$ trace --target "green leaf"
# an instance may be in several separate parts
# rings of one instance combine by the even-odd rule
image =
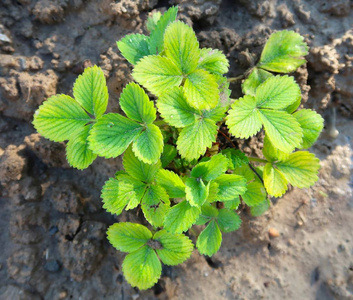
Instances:
[[[68,140],[83,129],[86,124],[91,121],[90,117],[86,113],[74,99],[66,95],[60,94],[62,95],[55,95],[51,97],[41,105],[34,115],[33,125],[38,132],[39,133],[50,140],[58,142]]]
[[[259,216],[263,214],[265,212],[270,208],[270,201],[267,199],[266,199],[258,205],[256,206],[251,207],[250,210],[252,216]]]
[[[282,151],[274,147],[267,136],[265,136],[264,141],[264,143],[262,151],[265,158],[271,162],[279,160],[284,160],[288,158],[289,154]]]
[[[210,203],[212,203],[218,201],[219,201],[218,192],[219,194],[219,184],[214,181],[210,181],[208,185],[209,185],[209,191],[208,196],[206,200],[207,201]]]
[[[118,250],[129,253],[137,250],[143,246],[152,238],[152,234],[149,229],[142,225],[133,223],[125,222],[119,222],[121,223],[116,223],[110,226],[107,231],[107,237],[110,243]]]
[[[245,164],[246,166],[249,162],[249,161],[245,154],[241,151],[237,149],[237,150],[232,148],[229,148],[222,150],[222,152],[220,152],[228,158],[228,168],[232,170],[233,170]]]
[[[298,97],[298,98],[294,103],[283,109],[285,111],[290,114],[291,114],[295,111],[297,110],[301,103],[301,97]]]
[[[200,53],[199,44],[197,40],[196,35],[192,28],[186,24],[180,21],[177,21],[170,24],[165,31],[164,38],[164,48],[166,56],[172,60],[175,65],[181,70],[184,75],[188,74],[196,69],[198,62],[200,58]]]
[[[229,63],[225,55],[220,51],[216,49],[204,48],[202,49],[201,50],[200,57],[198,65],[198,68],[201,68],[211,73],[222,75],[228,72],[229,64]]]
[[[152,124],[147,124],[142,132],[138,137],[133,144],[132,149],[136,156],[141,160],[146,163],[151,164],[156,163],[160,157],[163,150],[163,136],[160,129],[156,125]]]
[[[88,147],[88,142],[87,140],[91,126],[85,126],[82,131],[77,134],[71,138],[67,145],[66,150],[66,156],[68,161],[71,166],[80,170],[87,168],[96,158],[98,156],[92,152]]]
[[[181,233],[189,229],[196,221],[200,215],[201,209],[197,207],[192,206],[185,200],[170,208],[165,218],[164,223],[164,228],[168,231],[176,233]]]
[[[213,218],[215,218],[219,215],[219,211],[217,208],[206,202],[201,208],[201,213],[196,223],[196,225],[203,225],[209,221]]]
[[[136,64],[134,70],[132,74],[133,78],[139,83],[145,87],[152,93],[160,97],[165,91],[175,86],[179,86],[183,79],[182,73],[178,68],[169,58],[165,57],[151,55],[143,58]]]
[[[268,163],[267,163],[264,168],[263,176],[264,182],[265,187],[267,191],[271,196],[278,197],[282,196],[287,190],[288,186],[287,187],[288,182],[282,172],[272,166],[272,164]]]
[[[184,95],[183,91],[181,87],[175,87],[168,90],[158,99],[157,104],[158,109],[163,119],[171,125],[178,128],[182,128],[189,125],[193,124],[195,122],[197,113],[195,109],[191,107],[187,102]]]
[[[218,185],[218,189],[219,189],[217,196],[218,197],[218,201],[229,201],[235,199],[236,197],[245,193],[247,189],[246,184],[246,179],[242,176],[231,174],[223,174],[218,177],[215,181]]]
[[[157,173],[160,169],[161,168],[161,164],[158,160],[158,162],[154,164],[147,164],[141,161],[136,157],[132,151],[131,147],[129,147],[124,154],[123,159],[123,164],[124,168],[128,173],[128,174],[137,179],[141,181],[149,183],[153,181],[154,180]]]
[[[318,171],[320,168],[320,163],[319,159],[315,157],[315,155],[307,151],[299,151],[289,155],[288,159],[284,161],[276,163],[276,165],[279,171],[283,173],[284,177],[288,180],[291,185],[301,188],[307,188],[313,185],[318,179]]]
[[[206,185],[204,183],[202,179],[198,178],[194,178],[190,177],[192,178],[187,178],[185,183],[186,187],[185,190],[186,194],[186,198],[192,206],[201,207],[206,200],[208,195],[208,189]]]
[[[239,195],[238,197],[230,201],[228,201],[224,202],[224,206],[225,208],[234,210],[238,209],[238,208],[240,204],[240,200]]]
[[[226,115],[226,111],[230,108],[227,106],[222,106],[220,102],[216,107],[210,110],[205,110],[202,112],[202,116],[205,118],[212,120],[217,123],[218,122],[223,121]]]
[[[221,231],[224,232],[231,232],[236,230],[239,229],[242,222],[238,214],[237,215],[234,211],[224,208],[226,209],[221,209],[217,218],[217,222]]]
[[[216,138],[215,137],[217,133],[217,125],[213,121],[206,119],[199,119],[197,122],[182,129],[179,135],[177,142],[177,148],[182,157],[187,159],[190,161],[194,159],[198,159],[200,156],[205,154],[207,148],[209,148],[212,146],[212,142],[215,142]]]
[[[262,125],[256,105],[256,99],[251,96],[245,95],[244,97],[234,102],[230,110],[226,119],[226,124],[228,127],[231,134],[236,137],[243,138],[248,138],[254,135],[261,129]]]
[[[293,31],[288,31],[284,30],[271,34],[271,35],[264,48],[258,66],[269,71],[281,73],[287,73],[295,71],[299,66],[303,65],[307,61],[302,57],[308,54],[308,47],[301,35]]]
[[[108,102],[109,95],[104,74],[102,69],[96,66],[94,66],[85,69],[82,75],[79,76],[76,80],[73,87],[73,94],[76,102],[77,102],[88,112],[98,118],[103,115],[106,110]]]
[[[297,120],[303,130],[303,141],[301,147],[301,148],[305,149],[311,147],[315,142],[318,138],[322,130],[324,125],[324,121],[322,117],[319,114],[312,110],[308,109],[303,109],[299,111],[298,111],[292,115],[297,119]]]
[[[174,266],[172,265],[177,265],[182,263],[190,257],[194,247],[190,239],[182,234],[175,234],[168,232],[165,230],[161,230],[154,234],[153,239],[158,241],[162,244],[162,249],[155,249],[159,257],[164,264]]]
[[[296,119],[291,115],[283,111],[279,111],[263,109],[260,109],[260,116],[262,121],[264,125],[265,131],[273,146],[286,153],[290,153],[297,147],[299,147],[302,141],[302,135],[303,131],[300,126]]]
[[[132,177],[125,172],[124,174],[116,174],[115,177],[117,180],[125,182],[130,184],[133,186],[134,196],[130,198],[130,200],[124,210],[128,210],[136,208],[140,203],[145,193],[147,186],[146,184]]]
[[[119,102],[122,109],[124,111],[128,118],[132,119],[138,122],[150,124],[156,119],[156,110],[152,101],[150,101],[147,95],[143,89],[138,85],[132,82],[127,85],[123,90],[121,94]]]
[[[266,192],[264,187],[262,183],[254,181],[247,184],[247,190],[242,196],[243,201],[248,205],[248,206],[253,207],[258,205],[266,199]]]
[[[242,165],[234,170],[234,173],[238,175],[243,176],[246,180],[248,182],[254,179],[255,178],[255,174],[254,173],[249,166],[249,164],[245,164],[247,165]]]
[[[196,178],[200,178],[206,181],[209,181],[215,179],[222,174],[227,171],[228,163],[228,161],[226,157],[221,154],[217,154],[217,155],[212,156],[210,160],[206,162],[202,162],[197,164],[192,170],[191,175],[192,176]]]
[[[222,239],[222,235],[220,230],[215,220],[212,220],[207,226],[201,233],[198,238],[196,244],[196,246],[201,254],[209,256],[211,256],[216,253],[219,249],[221,245]]]
[[[162,153],[161,158],[162,168],[164,168],[168,166],[175,158],[177,155],[177,149],[173,146],[168,144],[164,144],[163,152]]]
[[[93,126],[91,130],[88,138],[89,142],[89,148],[95,153],[106,158],[116,157],[122,154],[127,148],[131,142],[135,140],[143,129],[141,125],[127,118],[115,113],[108,113],[101,117]]]
[[[176,20],[178,10],[178,6],[172,6],[161,16],[156,25],[152,32],[151,30],[149,49],[151,54],[158,54],[162,52],[164,48],[164,37],[165,31],[169,24]]]
[[[161,12],[157,11],[152,14],[152,15],[148,17],[146,23],[146,27],[149,32],[152,32],[156,27],[156,26],[162,15]]]
[[[119,41],[117,42],[117,46],[120,51],[124,57],[129,62],[133,65],[134,65],[142,58],[150,54],[149,48],[149,44],[150,40],[149,37],[142,34],[130,34],[128,35],[127,35]]]
[[[256,68],[255,67],[249,76],[242,84],[242,88],[243,94],[251,95],[252,96],[256,96],[256,91],[257,87],[263,83],[266,79],[272,76],[273,76],[273,74],[261,69]]]
[[[156,253],[153,249],[148,246],[145,246],[134,252],[127,255],[124,260],[122,266],[122,270],[126,279],[132,287],[137,287],[142,290],[150,288],[157,282],[161,275],[162,268],[161,263],[158,258]]]
[[[184,91],[186,99],[190,106],[200,110],[205,109],[209,110],[216,107],[218,103],[219,99],[219,95],[218,84],[214,77],[211,74],[204,70],[198,69],[188,75],[185,81],[184,87]]]
[[[273,76],[270,77],[256,89],[256,95],[257,107],[261,108],[278,109],[283,109],[294,103],[299,98],[301,98],[301,93],[299,85],[295,82],[293,77],[283,76]]]
[[[185,197],[185,185],[184,183],[178,175],[171,171],[167,170],[161,169],[157,174],[156,180],[159,185],[163,187],[171,198],[181,198]]]

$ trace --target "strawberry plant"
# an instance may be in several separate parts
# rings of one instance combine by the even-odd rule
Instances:
[[[105,183],[101,195],[104,209],[117,216],[124,210],[141,209],[145,218],[144,225],[125,222],[112,225],[107,231],[108,239],[116,249],[129,253],[125,258],[122,269],[128,282],[133,286],[146,289],[154,285],[161,275],[162,264],[177,265],[188,259],[193,250],[193,244],[186,234],[194,226],[200,226],[201,233],[195,236],[196,246],[201,254],[211,256],[219,250],[222,240],[222,234],[237,230],[242,223],[237,211],[241,202],[249,207],[252,215],[259,216],[270,207],[270,197],[281,197],[287,190],[288,184],[301,188],[308,188],[318,180],[319,160],[307,150],[316,141],[323,127],[323,120],[320,115],[309,109],[298,109],[301,99],[300,88],[292,76],[282,75],[294,71],[305,62],[304,56],[308,53],[308,47],[299,34],[291,31],[274,32],[265,45],[260,60],[249,72],[242,85],[244,96],[236,100],[230,98],[229,81],[224,75],[228,72],[229,64],[224,54],[216,49],[200,48],[193,28],[177,20],[177,7],[172,7],[164,14],[156,13],[146,21],[150,35],[132,34],[126,36],[116,44],[123,56],[134,66],[132,75],[135,81],[128,84],[122,91],[119,101],[123,114],[115,112],[106,113],[108,98],[108,91],[103,71],[97,66],[87,68],[77,79],[73,87],[73,97],[66,95],[56,95],[51,97],[40,106],[35,115],[33,123],[38,132],[50,140],[58,142],[67,141],[67,159],[71,166],[80,169],[86,168],[99,156],[110,158],[122,155],[124,170],[119,171]],[[263,128],[265,133],[262,157],[248,157],[236,147],[233,137],[246,139],[258,133]]]

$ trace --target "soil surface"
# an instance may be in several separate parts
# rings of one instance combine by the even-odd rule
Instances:
[[[347,0],[169,0],[101,0],[2,0],[0,6],[0,300],[29,299],[73,299],[77,300],[108,299],[314,299],[320,300],[353,299],[353,177],[352,173],[353,127],[353,0]],[[254,218],[245,210],[239,212],[243,220],[242,228],[235,233],[224,234],[221,250],[210,260],[195,252],[187,262],[177,267],[164,267],[162,277],[155,287],[147,291],[140,291],[129,286],[123,277],[121,267],[124,254],[115,251],[105,238],[106,227],[117,221],[135,221],[139,219],[136,210],[117,217],[111,216],[102,209],[100,190],[104,182],[121,168],[121,158],[107,160],[98,159],[87,170],[79,171],[69,168],[65,158],[65,144],[48,142],[38,135],[31,124],[33,113],[44,100],[56,93],[72,93],[72,83],[86,66],[97,64],[105,71],[110,93],[109,111],[119,110],[117,99],[124,85],[132,79],[129,74],[131,67],[119,54],[115,42],[128,33],[145,31],[144,22],[153,9],[164,10],[173,4],[178,4],[181,12],[179,18],[195,28],[202,47],[210,47],[222,49],[231,63],[229,77],[243,74],[258,57],[265,42],[273,30],[295,30],[304,35],[310,47],[309,62],[294,74],[303,91],[303,107],[317,109],[326,119],[325,129],[318,143],[311,149],[321,160],[320,179],[314,187],[302,190],[293,189],[282,199],[273,199],[271,209],[263,216]],[[262,134],[247,141],[237,141],[246,154],[261,155]],[[234,99],[240,95],[240,82],[231,85]]]

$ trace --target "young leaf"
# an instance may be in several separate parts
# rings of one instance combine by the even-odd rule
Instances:
[[[68,161],[71,166],[80,170],[87,168],[96,158],[98,156],[92,152],[88,147],[88,142],[87,140],[91,126],[86,125],[82,130],[82,131],[77,134],[71,138],[67,145],[66,150],[66,156]]]
[[[192,206],[185,200],[170,208],[165,218],[164,223],[164,228],[168,231],[176,233],[181,233],[189,229],[196,221],[200,215],[201,209],[197,207]]]
[[[203,180],[199,178],[195,178],[191,177],[192,178],[187,178],[185,183],[186,187],[185,190],[186,194],[186,198],[192,206],[201,207],[206,200],[208,195],[208,187],[204,184]]]
[[[306,62],[302,57],[308,54],[308,47],[301,35],[293,31],[288,31],[284,30],[271,34],[271,35],[264,48],[258,66],[269,71],[277,72],[282,73],[287,73],[295,71],[297,68]]]
[[[245,95],[244,97],[234,102],[230,110],[226,119],[226,124],[228,127],[231,134],[237,137],[242,138],[248,138],[254,135],[261,129],[262,125],[256,105],[256,99],[251,96]]]
[[[216,49],[204,48],[202,48],[200,53],[200,57],[198,65],[198,68],[201,68],[213,74],[217,74],[221,75],[227,73],[229,67],[229,63],[225,55],[220,51]]]
[[[293,77],[283,76],[273,76],[268,78],[265,82],[258,86],[256,90],[256,95],[257,107],[261,108],[278,109],[283,109],[294,103],[297,99],[301,97],[301,93],[299,85],[295,82]]]
[[[124,57],[127,61],[134,65],[142,58],[150,54],[149,47],[150,40],[149,37],[142,34],[130,34],[128,35],[127,35],[119,41],[117,42],[117,46],[120,51]]]
[[[240,204],[240,200],[239,196],[234,199],[233,200],[224,202],[224,208],[230,209],[233,210],[239,209],[238,208]]]
[[[231,232],[236,230],[239,229],[242,222],[238,214],[237,215],[234,211],[224,208],[226,209],[221,209],[217,218],[217,222],[221,231],[224,232]]]
[[[318,138],[322,130],[324,125],[324,121],[322,117],[319,114],[312,110],[308,109],[303,109],[301,110],[296,112],[292,115],[296,118],[300,125],[303,130],[303,141],[301,147],[301,148],[306,149],[312,146]]]
[[[101,117],[93,126],[88,137],[90,149],[95,153],[99,155],[107,158],[116,157],[122,154],[127,148],[132,141],[135,140],[143,129],[141,125],[127,118],[115,113],[108,113]]]
[[[276,164],[279,171],[283,173],[284,177],[288,180],[291,185],[301,188],[307,188],[314,184],[318,179],[318,171],[320,167],[320,163],[319,159],[315,157],[315,155],[307,151],[299,151],[289,155],[288,159],[284,161],[279,162]]]
[[[175,158],[177,155],[177,149],[173,146],[168,144],[164,144],[163,151],[161,156],[161,160],[162,168],[166,168]]]
[[[248,158],[246,156],[242,151],[231,148],[227,148],[223,150],[220,152],[228,158],[228,167],[229,169],[233,170],[243,165],[247,165],[249,162]]]
[[[196,178],[200,178],[206,181],[209,181],[215,179],[226,171],[228,166],[228,162],[227,158],[223,155],[222,154],[219,154],[212,156],[210,160],[206,162],[202,162],[197,164],[192,170],[191,175],[192,176]]]
[[[170,24],[165,31],[164,38],[164,48],[166,56],[182,71],[182,74],[186,75],[195,70],[198,64],[200,56],[199,44],[197,40],[196,35],[192,28],[180,21],[177,21]]]
[[[143,89],[138,85],[132,82],[127,85],[123,90],[120,96],[120,106],[127,116],[129,118],[142,123],[151,124],[156,118],[156,110],[152,101],[150,101],[147,95]]]
[[[119,222],[121,223],[116,223],[110,226],[107,231],[107,237],[110,243],[118,250],[129,253],[137,250],[146,244],[148,240],[152,239],[152,234],[149,229],[142,225],[133,223],[125,222]]]
[[[243,177],[238,175],[230,174],[223,174],[218,177],[215,181],[218,185],[219,190],[217,195],[218,201],[229,201],[235,199],[237,196],[242,195],[246,192],[247,189],[246,184],[246,179]]]
[[[297,147],[299,147],[302,141],[302,130],[299,124],[295,118],[291,115],[283,111],[270,110],[266,109],[260,109],[260,116],[262,121],[264,125],[265,131],[273,146],[286,153],[290,153]]]
[[[262,151],[265,158],[271,162],[281,160],[279,161],[284,160],[288,158],[289,154],[282,151],[274,147],[267,136],[265,136],[264,141],[264,143]]]
[[[146,27],[149,32],[152,32],[156,27],[156,26],[162,15],[161,12],[157,11],[158,12],[154,12],[151,16],[149,16],[146,22]]]
[[[249,76],[242,84],[242,88],[243,94],[254,96],[256,96],[256,90],[258,86],[262,84],[265,80],[272,76],[273,76],[273,74],[266,71],[255,67]]]
[[[181,198],[185,197],[185,185],[178,175],[171,171],[167,170],[161,169],[157,174],[156,180],[159,185],[163,187],[171,198]]]
[[[263,176],[264,182],[265,187],[267,191],[271,196],[278,197],[282,196],[287,190],[288,186],[287,187],[288,182],[282,172],[277,169],[273,167],[271,163],[267,163],[264,168]]]
[[[188,104],[185,98],[183,91],[181,87],[175,87],[168,90],[158,99],[157,104],[158,109],[163,119],[171,125],[178,128],[182,128],[189,125],[195,123],[197,111]]]
[[[201,213],[196,223],[196,225],[203,225],[209,221],[213,218],[215,218],[219,215],[219,211],[217,208],[206,202],[206,203],[202,205],[201,209]]]
[[[265,199],[265,200],[256,206],[251,207],[250,210],[252,216],[259,216],[261,215],[269,209],[270,205],[270,201],[267,199]]]
[[[147,124],[141,133],[133,144],[132,149],[136,156],[141,160],[146,163],[151,164],[156,163],[160,157],[163,150],[163,136],[160,129],[156,125],[152,124]]]
[[[212,220],[207,226],[201,233],[198,238],[196,244],[196,246],[201,254],[209,256],[211,256],[216,253],[219,249],[221,245],[222,239],[222,235],[220,230],[215,220]]]
[[[148,164],[144,163],[137,158],[132,151],[131,147],[129,147],[124,154],[123,159],[123,164],[124,168],[128,174],[137,179],[143,182],[151,183],[154,180],[157,173],[160,169],[161,165],[159,161],[157,163],[153,164]]]
[[[166,231],[166,230],[162,230],[155,233],[153,239],[158,241],[162,244],[162,249],[155,249],[159,257],[164,264],[174,266],[172,265],[177,265],[182,263],[189,258],[194,248],[192,243],[189,238],[182,234],[174,234]]]
[[[253,207],[258,205],[266,199],[266,192],[262,183],[254,181],[255,182],[250,182],[247,186],[247,190],[242,196],[243,200],[248,206]]]
[[[91,121],[90,117],[86,113],[74,99],[66,95],[61,94],[52,96],[39,107],[34,116],[33,124],[38,133],[50,140],[58,142],[68,140],[77,133],[82,131],[84,126]]]
[[[101,68],[94,66],[85,69],[82,75],[79,76],[76,80],[73,87],[73,94],[75,101],[79,103],[86,111],[98,118],[103,115],[106,110],[108,102],[109,95],[104,74]]]
[[[126,279],[133,287],[137,287],[142,290],[147,289],[153,286],[157,282],[161,275],[162,267],[156,253],[153,249],[148,246],[143,246],[143,247],[134,252],[127,255],[124,260],[122,266],[122,270]]]

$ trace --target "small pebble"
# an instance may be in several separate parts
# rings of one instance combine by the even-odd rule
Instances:
[[[58,261],[56,260],[48,260],[44,266],[44,268],[46,271],[54,273],[59,271],[60,269],[60,265]]]
[[[271,238],[275,238],[280,236],[280,234],[278,230],[274,228],[270,228],[268,232],[270,237]]]
[[[52,235],[56,234],[58,231],[58,227],[56,226],[52,226],[49,230],[49,234]]]

